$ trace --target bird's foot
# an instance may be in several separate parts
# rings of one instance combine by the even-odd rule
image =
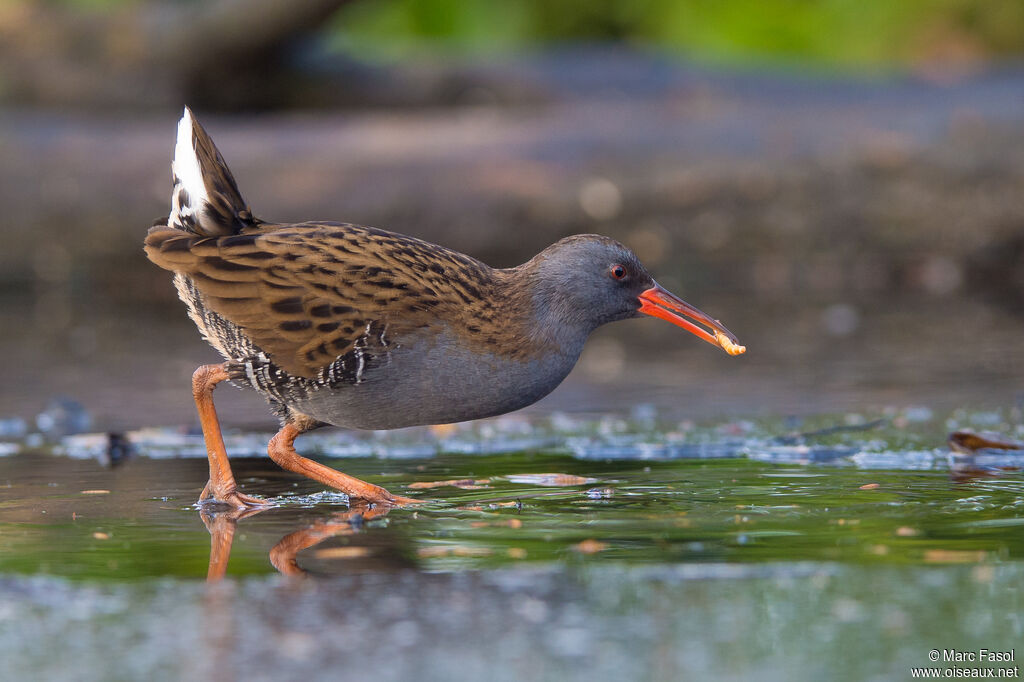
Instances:
[[[233,485],[223,490],[219,490],[208,481],[197,503],[204,507],[211,506],[223,506],[235,509],[252,509],[272,506],[269,502],[261,498],[248,495],[238,492]]]
[[[394,494],[382,487],[360,481],[360,485],[354,489],[350,484],[340,488],[350,496],[350,506],[354,508],[358,505],[368,503],[372,505],[381,505],[391,507],[403,507],[418,504],[423,501]]]

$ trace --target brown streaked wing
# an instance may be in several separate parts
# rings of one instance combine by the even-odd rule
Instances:
[[[202,294],[205,305],[243,329],[247,336],[279,366],[291,373],[311,378],[338,357],[351,350],[368,323],[381,321],[389,325],[392,334],[425,325],[451,302],[438,295],[439,286],[462,259],[485,268],[471,259],[418,240],[350,225],[301,224],[282,227],[265,227],[226,237],[201,237],[172,228],[158,226],[151,229],[146,240],[146,253],[157,266],[188,275]]]

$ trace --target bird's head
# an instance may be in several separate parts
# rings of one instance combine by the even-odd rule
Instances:
[[[739,345],[735,336],[719,322],[658,285],[633,252],[617,241],[597,235],[577,235],[563,239],[544,250],[521,269],[534,293],[534,304],[540,319],[588,333],[600,325],[645,314],[665,319],[733,355],[744,353],[746,348]]]

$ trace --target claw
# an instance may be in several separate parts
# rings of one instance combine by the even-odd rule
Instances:
[[[209,482],[204,489],[198,501],[201,506],[227,506],[236,509],[260,508],[272,506],[272,504],[261,498],[248,495],[239,492],[235,490],[219,494],[213,490]]]

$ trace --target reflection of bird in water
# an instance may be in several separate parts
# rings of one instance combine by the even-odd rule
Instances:
[[[646,314],[666,319],[735,355],[745,350],[724,326],[660,287],[629,249],[609,238],[580,234],[557,242],[521,266],[497,270],[461,253],[403,235],[347,224],[316,222],[282,225],[256,219],[239,193],[233,177],[210,138],[186,109],[179,125],[173,167],[172,214],[150,230],[144,246],[150,260],[174,273],[177,290],[204,337],[225,357],[226,363],[201,367],[193,375],[193,390],[209,452],[210,480],[200,497],[237,507],[260,505],[262,500],[238,492],[228,461],[212,399],[213,388],[225,378],[264,394],[283,425],[268,446],[270,457],[282,467],[371,502],[389,504],[412,501],[297,455],[292,444],[300,433],[325,424],[364,429],[385,429],[471,420],[505,413],[533,403],[554,389],[572,369],[590,332],[602,324]]]
[[[362,501],[355,501],[349,510],[332,515],[328,520],[318,521],[286,535],[277,542],[269,553],[270,562],[282,574],[292,576],[306,575],[306,570],[298,565],[297,556],[299,552],[314,546],[332,537],[353,535],[359,532],[367,521],[386,515],[391,510],[391,505],[371,504]],[[204,509],[200,511],[200,516],[211,536],[210,558],[207,578],[208,582],[216,582],[225,576],[238,521],[264,511],[264,507],[255,507],[213,512]],[[365,557],[378,570],[384,565],[393,566],[401,564],[389,553],[375,555],[366,546],[355,544],[326,551],[334,558],[359,559]]]

